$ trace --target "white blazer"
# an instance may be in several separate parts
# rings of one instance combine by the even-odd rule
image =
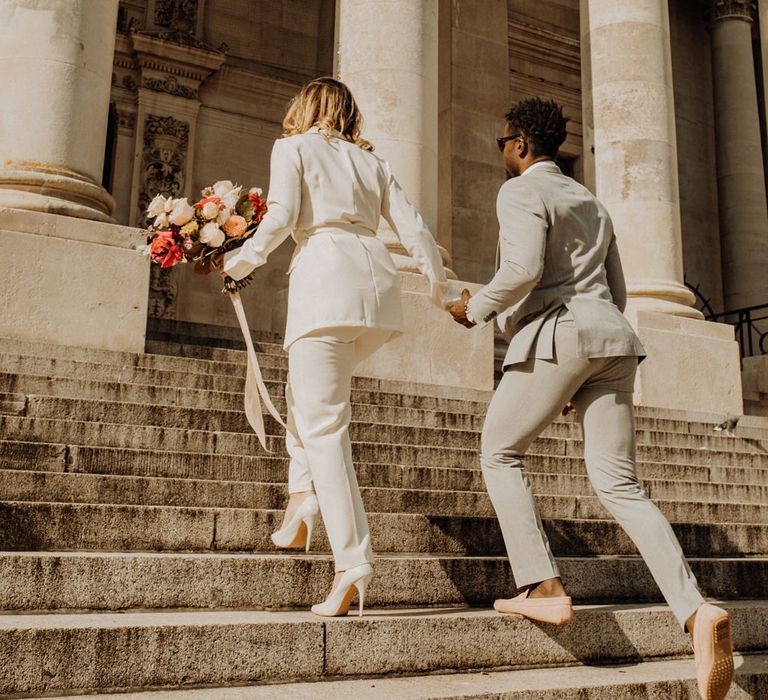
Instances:
[[[364,327],[388,329],[398,336],[403,329],[399,276],[385,245],[376,235],[380,217],[384,217],[432,285],[432,299],[443,307],[451,294],[438,248],[432,235],[394,178],[386,161],[346,140],[337,132],[322,134],[315,126],[306,133],[276,140],[272,153],[268,210],[257,231],[242,247],[225,255],[224,271],[238,281],[266,262],[268,256],[292,233],[297,245],[288,271],[290,275],[285,348],[304,335],[319,329],[339,327]]]

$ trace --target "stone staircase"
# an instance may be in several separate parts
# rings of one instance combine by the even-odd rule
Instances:
[[[476,459],[487,393],[359,378],[353,383],[353,449],[378,559],[364,617],[323,619],[306,612],[309,605],[325,598],[333,574],[322,527],[309,554],[275,552],[268,538],[282,516],[288,462],[275,423],[267,422],[274,454],[263,454],[241,411],[245,368],[237,330],[158,321],[151,324],[145,355],[0,341],[0,648],[0,694],[21,697],[124,693],[123,698],[429,698],[562,700],[696,697],[690,648],[634,548],[595,498],[585,475],[577,426],[570,418],[558,421],[534,444],[527,467],[568,588],[579,604],[573,626],[551,629],[489,610],[493,598],[512,595],[514,584]],[[722,601],[733,614],[738,661],[732,698],[768,698],[768,418],[747,416],[739,424],[737,438],[722,437],[711,430],[722,417],[638,409],[639,473],[650,495],[671,520],[706,594]],[[265,379],[280,410],[287,363],[275,336],[254,334]]]

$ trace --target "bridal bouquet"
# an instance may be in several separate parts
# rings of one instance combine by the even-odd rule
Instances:
[[[152,221],[147,230],[147,244],[144,252],[162,268],[170,268],[180,263],[194,261],[196,273],[205,274],[211,273],[213,256],[238,248],[255,233],[267,210],[261,189],[252,188],[245,193],[230,181],[220,181],[201,191],[201,200],[191,205],[186,198],[172,198],[157,194],[148,205],[147,216]],[[271,400],[259,366],[239,292],[252,281],[252,274],[239,281],[226,276],[224,292],[229,294],[246,345],[247,363],[245,394],[245,413],[263,448],[268,451],[262,404],[278,423],[285,428],[285,423]]]
[[[147,231],[147,245],[145,251],[154,262],[166,269],[189,261],[195,262],[195,271],[203,275],[212,271],[211,261],[215,254],[224,253],[239,247],[256,231],[267,209],[261,189],[253,187],[244,193],[242,186],[235,186],[231,181],[220,181],[201,191],[201,199],[192,205],[187,198],[170,198],[157,193],[148,206],[147,215],[151,223]],[[251,275],[238,282],[229,277],[225,277],[225,292],[236,292],[248,285],[253,279]]]

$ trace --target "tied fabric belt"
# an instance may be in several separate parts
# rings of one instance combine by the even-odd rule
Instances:
[[[247,353],[247,371],[244,395],[244,406],[247,419],[256,434],[263,449],[268,452],[273,452],[267,447],[262,402],[272,417],[283,427],[287,430],[289,429],[272,402],[261,373],[241,299],[238,292],[230,293],[230,297],[245,341]]]

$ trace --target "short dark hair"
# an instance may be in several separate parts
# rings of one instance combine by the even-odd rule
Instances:
[[[556,157],[559,148],[567,137],[566,127],[568,120],[563,114],[562,107],[553,100],[546,100],[536,97],[523,100],[514,105],[506,115],[506,119],[511,128],[519,130],[532,147],[534,155]]]

